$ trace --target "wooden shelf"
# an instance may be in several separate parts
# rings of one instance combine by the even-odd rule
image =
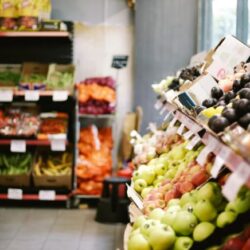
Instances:
[[[6,32],[0,32],[0,37],[66,37],[70,38],[70,33],[66,31],[8,31]]]

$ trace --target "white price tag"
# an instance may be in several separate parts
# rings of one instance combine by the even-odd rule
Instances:
[[[51,201],[55,200],[56,196],[56,192],[53,190],[40,190],[39,193],[39,200],[47,200]]]
[[[134,189],[128,185],[127,186],[127,193],[128,197],[132,199],[132,200],[141,211],[143,208],[143,203],[141,199]]]
[[[231,174],[223,188],[222,192],[226,198],[230,201],[232,201],[236,198],[239,191],[242,186],[247,182],[250,177],[250,170],[249,165],[243,162],[239,165],[238,166],[236,170]]]
[[[169,124],[168,128],[172,128],[175,124],[177,122],[177,118],[175,116]]]
[[[227,160],[230,155],[230,149],[229,151],[226,147],[222,147],[219,152],[215,159],[215,161],[211,170],[211,174],[213,178],[216,178],[218,175],[221,169]]]
[[[182,135],[185,127],[186,126],[182,123],[177,130],[177,134]]]
[[[200,142],[201,138],[197,135],[195,135],[187,145],[186,148],[189,150],[191,150]]]
[[[39,93],[39,91],[35,90],[26,90],[25,93],[25,101],[38,101],[40,96]]]
[[[163,106],[162,99],[161,98],[157,100],[154,106],[155,109],[158,110]]]
[[[190,130],[188,131],[184,134],[183,135],[184,139],[188,140],[188,139],[192,137],[193,133],[194,132]]]
[[[60,91],[59,90],[57,91],[53,91],[53,95],[52,100],[55,102],[66,101],[68,98],[68,91],[62,91],[64,90]]]
[[[207,160],[207,158],[208,154],[212,151],[210,146],[208,144],[207,147],[206,145],[200,153],[196,160],[201,166],[204,166]]]
[[[11,152],[23,153],[26,152],[26,141],[24,140],[11,140],[11,143],[10,148]]]
[[[12,102],[13,100],[13,91],[11,90],[0,90],[0,102]]]
[[[213,178],[217,178],[218,175],[225,162],[225,160],[219,155],[217,155],[215,159],[214,163],[211,170],[211,174]]]
[[[167,108],[165,104],[162,109],[160,111],[160,115],[162,115],[169,110]]]
[[[51,142],[51,150],[54,151],[65,151],[66,149],[66,141],[63,139],[52,139]]]
[[[18,189],[10,188],[8,189],[8,193],[7,195],[8,199],[18,200],[22,200],[23,196],[23,191],[22,189]]]
[[[59,133],[61,134],[48,134],[48,138],[51,140],[66,140],[67,136],[67,134],[63,133]]]

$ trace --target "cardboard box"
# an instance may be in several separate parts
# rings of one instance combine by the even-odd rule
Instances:
[[[222,39],[212,52],[206,57],[206,71],[218,80],[223,79],[226,75],[230,74],[234,74],[233,73],[234,66],[238,65],[241,62],[246,62],[250,55],[250,48],[246,45],[241,42],[234,37],[230,35]]]
[[[179,100],[182,104],[183,105],[189,109],[197,105],[201,105],[204,100],[210,98],[211,89],[219,85],[217,83],[211,75],[207,74],[203,75],[198,78],[193,82],[183,88],[183,92],[178,95]]]
[[[17,64],[0,64],[0,87],[14,87],[18,86],[19,81],[21,76],[21,65]]]
[[[45,89],[46,85],[46,81],[48,73],[49,66],[48,64],[36,63],[24,63],[22,69],[21,78],[19,86],[22,89],[28,89],[26,90],[33,89],[41,90],[39,89]]]
[[[71,189],[72,183],[72,177],[71,175],[61,176],[37,176],[33,174],[33,180],[35,187],[59,187]]]
[[[18,175],[0,175],[0,186],[11,187],[26,187],[30,186],[30,173],[26,174]]]
[[[75,66],[72,64],[62,65],[64,64],[58,65],[60,64],[50,64],[48,73],[47,82],[47,88],[50,89],[60,89],[72,91],[74,87],[74,86]]]

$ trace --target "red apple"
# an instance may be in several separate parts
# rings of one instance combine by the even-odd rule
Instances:
[[[235,237],[233,238],[226,242],[226,243],[223,248],[223,250],[241,250],[243,248],[244,242],[239,238],[241,237]]]
[[[180,192],[183,194],[187,192],[189,192],[194,189],[194,187],[192,183],[188,181],[183,181],[185,182],[181,183],[180,188]]]
[[[192,184],[196,187],[199,186],[205,182],[208,178],[208,176],[207,172],[203,169],[201,169],[201,170],[192,176],[192,181],[191,179]]]
[[[245,243],[242,249],[243,250],[249,250],[250,248],[250,237]]]
[[[241,235],[241,238],[245,241],[249,239],[250,239],[250,226],[246,227]]]

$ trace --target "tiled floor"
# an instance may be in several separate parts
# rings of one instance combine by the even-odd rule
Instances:
[[[77,210],[55,209],[24,209],[0,208],[0,249],[9,250],[111,250],[122,249],[123,234],[125,227],[123,224],[101,224],[94,221],[95,213],[95,209],[81,209]]]

